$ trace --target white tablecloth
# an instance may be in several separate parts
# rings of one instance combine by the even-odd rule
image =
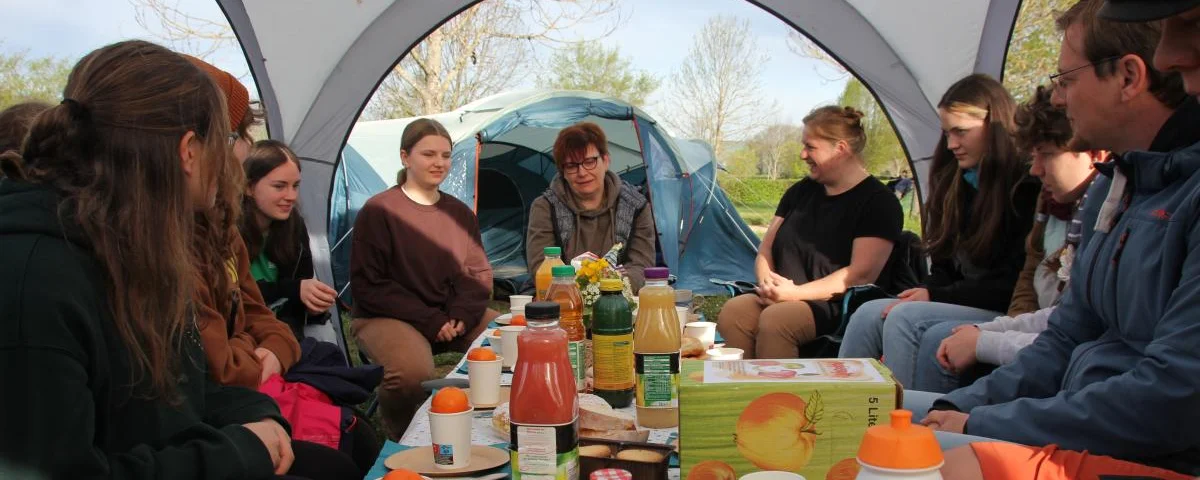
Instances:
[[[429,411],[431,399],[427,399],[421,406],[398,443],[408,446],[426,446],[432,442],[429,427]],[[498,433],[491,425],[491,410],[476,412],[473,420],[472,437],[472,443],[478,445],[491,445],[499,443],[507,443],[509,439]],[[649,441],[653,443],[666,444],[670,437],[677,432],[677,427],[668,429],[651,429]],[[457,373],[465,361],[465,357],[460,363],[446,378],[457,378],[466,379],[468,375]],[[668,477],[672,480],[676,480],[680,478],[679,468],[671,468]],[[502,385],[510,385],[512,378],[511,373],[503,373],[501,380]],[[487,333],[487,331],[473,342],[472,348],[480,346]],[[631,406],[619,410],[635,416],[635,408]]]

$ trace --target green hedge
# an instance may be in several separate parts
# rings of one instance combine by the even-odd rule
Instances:
[[[729,197],[735,206],[760,205],[774,207],[789,187],[799,180],[795,179],[785,179],[773,180],[758,177],[738,178],[722,173],[718,179],[718,183]]]

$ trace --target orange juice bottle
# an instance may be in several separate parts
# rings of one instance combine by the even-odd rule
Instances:
[[[576,281],[575,268],[569,265],[559,265],[552,268],[553,279],[546,293],[546,300],[559,304],[561,317],[560,326],[568,334],[568,355],[573,369],[578,391],[583,391],[586,386],[587,351],[585,343],[586,331],[582,321],[583,303],[582,297]]]
[[[572,368],[567,355],[567,335],[558,325],[559,307],[557,303],[540,301],[526,305],[527,328],[518,335],[518,348],[521,354],[514,365],[510,399],[510,439],[509,444],[513,480],[519,480],[526,476],[539,479],[577,480],[579,475],[578,456],[578,399]]]
[[[561,256],[562,252],[560,247],[545,247],[543,250],[545,257],[538,269],[535,275],[535,300],[547,300],[546,293],[552,281],[552,267],[557,266],[564,265]]]
[[[655,267],[645,269],[646,284],[639,292],[639,308],[634,330],[635,380],[635,401],[638,425],[650,428],[669,428],[678,426],[678,411],[681,334],[675,306],[674,291],[667,283],[669,272],[668,268]]]

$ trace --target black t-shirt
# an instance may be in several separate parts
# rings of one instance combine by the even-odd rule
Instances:
[[[903,213],[898,200],[884,184],[874,177],[868,177],[851,189],[838,195],[828,197],[822,184],[807,178],[790,187],[781,200],[775,215],[784,219],[777,232],[772,247],[772,256],[776,273],[788,278],[799,284],[822,278],[850,264],[854,239],[862,237],[875,237],[896,241],[903,227]],[[837,308],[824,302],[809,302],[817,316],[818,331],[822,330],[822,323],[835,317]]]

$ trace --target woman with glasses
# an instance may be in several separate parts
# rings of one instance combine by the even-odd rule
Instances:
[[[388,437],[398,440],[426,396],[420,382],[434,378],[433,354],[451,351],[464,352],[498,313],[487,308],[492,286],[492,271],[482,245],[478,220],[469,206],[438,189],[450,171],[452,142],[446,128],[432,119],[418,119],[404,128],[399,154],[404,168],[399,174],[397,185],[372,197],[364,204],[355,221],[351,252],[350,273],[354,305],[352,331],[357,343],[375,363],[384,367],[384,376],[377,395]]]
[[[557,137],[553,149],[553,157],[559,172],[551,182],[549,189],[531,204],[527,234],[526,249],[527,264],[532,277],[544,259],[544,247],[560,246],[565,262],[588,251],[603,257],[614,245],[621,244],[617,262],[624,270],[634,290],[640,289],[644,281],[644,269],[654,266],[656,231],[648,199],[634,187],[609,170],[610,160],[606,135],[596,123],[582,122],[562,130]]]

